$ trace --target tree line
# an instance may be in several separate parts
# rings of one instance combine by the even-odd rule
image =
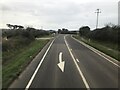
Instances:
[[[62,29],[58,29],[58,34],[77,34],[77,31],[76,30],[72,31],[67,30],[69,29],[63,28]]]
[[[116,25],[111,25],[113,26],[107,25],[105,27],[93,30],[92,29],[91,31],[89,26],[84,26],[80,28],[79,29],[79,35],[82,37],[87,37],[87,38],[99,41],[106,42],[110,42],[115,44],[119,44],[120,46],[120,26]]]
[[[25,26],[18,25],[6,24],[9,28],[14,30],[17,29],[23,29],[24,27]]]
[[[50,30],[47,31],[47,30],[36,29],[32,27],[27,27],[26,29],[21,25],[17,25],[5,24],[11,29],[3,29],[2,32],[2,39],[3,37],[2,44],[2,50],[4,51],[15,50],[13,49],[23,47],[29,44],[33,41],[36,39],[34,38],[37,38],[52,34],[53,33],[54,33],[56,32],[52,30],[48,31]]]
[[[5,24],[11,29],[8,29],[2,30],[2,36],[5,37],[10,38],[19,36],[29,38],[29,39],[33,38],[37,38],[47,35],[54,33],[56,33],[56,32],[52,30],[50,30],[46,31],[48,30],[36,29],[32,27],[27,27],[25,30],[24,26],[20,25],[19,25]]]

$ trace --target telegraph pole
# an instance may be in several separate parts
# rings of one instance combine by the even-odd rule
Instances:
[[[99,13],[101,13],[100,9],[96,9],[98,10],[95,12],[97,15],[96,27],[97,30],[98,24]]]

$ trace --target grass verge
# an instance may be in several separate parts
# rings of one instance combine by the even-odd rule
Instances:
[[[36,40],[34,41],[30,44],[27,46],[26,46],[23,48],[17,51],[16,49],[15,53],[16,51],[16,55],[14,55],[14,56],[11,60],[4,64],[3,63],[2,74],[3,77],[2,82],[2,88],[8,88],[9,86],[13,81],[14,80],[19,76],[19,75],[26,67],[31,61],[38,53],[48,42],[50,40]],[[4,54],[3,56],[5,56]]]
[[[103,42],[99,42],[94,40],[90,40],[86,38],[83,38],[79,36],[75,36],[75,34],[73,37],[84,42],[85,43],[93,47],[106,54],[114,58],[119,61],[120,61],[120,51],[118,51],[118,45],[112,44],[114,43],[106,42],[107,43]]]

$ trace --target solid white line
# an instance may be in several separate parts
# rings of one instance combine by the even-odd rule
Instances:
[[[80,75],[81,75],[83,81],[87,89],[88,90],[90,90],[90,88],[87,81],[86,80],[82,72],[75,59],[71,51],[65,38],[67,36],[64,36],[65,43],[72,58],[78,70]]]
[[[52,45],[55,39],[54,39],[49,46],[41,60],[35,71],[27,85],[25,90],[28,90],[30,86],[32,83],[32,82],[36,75],[42,63],[46,56]]]
[[[112,58],[109,56],[108,55],[105,55],[105,54],[97,50],[94,48],[84,43],[84,42],[82,42],[72,37],[75,40],[89,49],[91,50],[111,63],[120,68],[120,66],[117,64],[115,62],[119,63],[118,61],[113,62],[113,61],[110,60],[108,58],[105,58],[108,57],[112,59],[115,60],[115,59]],[[105,56],[102,55],[100,53],[104,54]],[[105,57],[106,56],[106,57]]]
[[[80,60],[76,59],[77,62],[80,62],[78,61]]]
[[[62,62],[62,52],[60,52],[59,55],[59,62]]]

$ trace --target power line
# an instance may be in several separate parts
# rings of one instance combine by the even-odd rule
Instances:
[[[97,18],[96,25],[96,30],[98,26],[98,25],[99,13],[101,13],[100,9],[97,9],[95,13],[97,14]]]

